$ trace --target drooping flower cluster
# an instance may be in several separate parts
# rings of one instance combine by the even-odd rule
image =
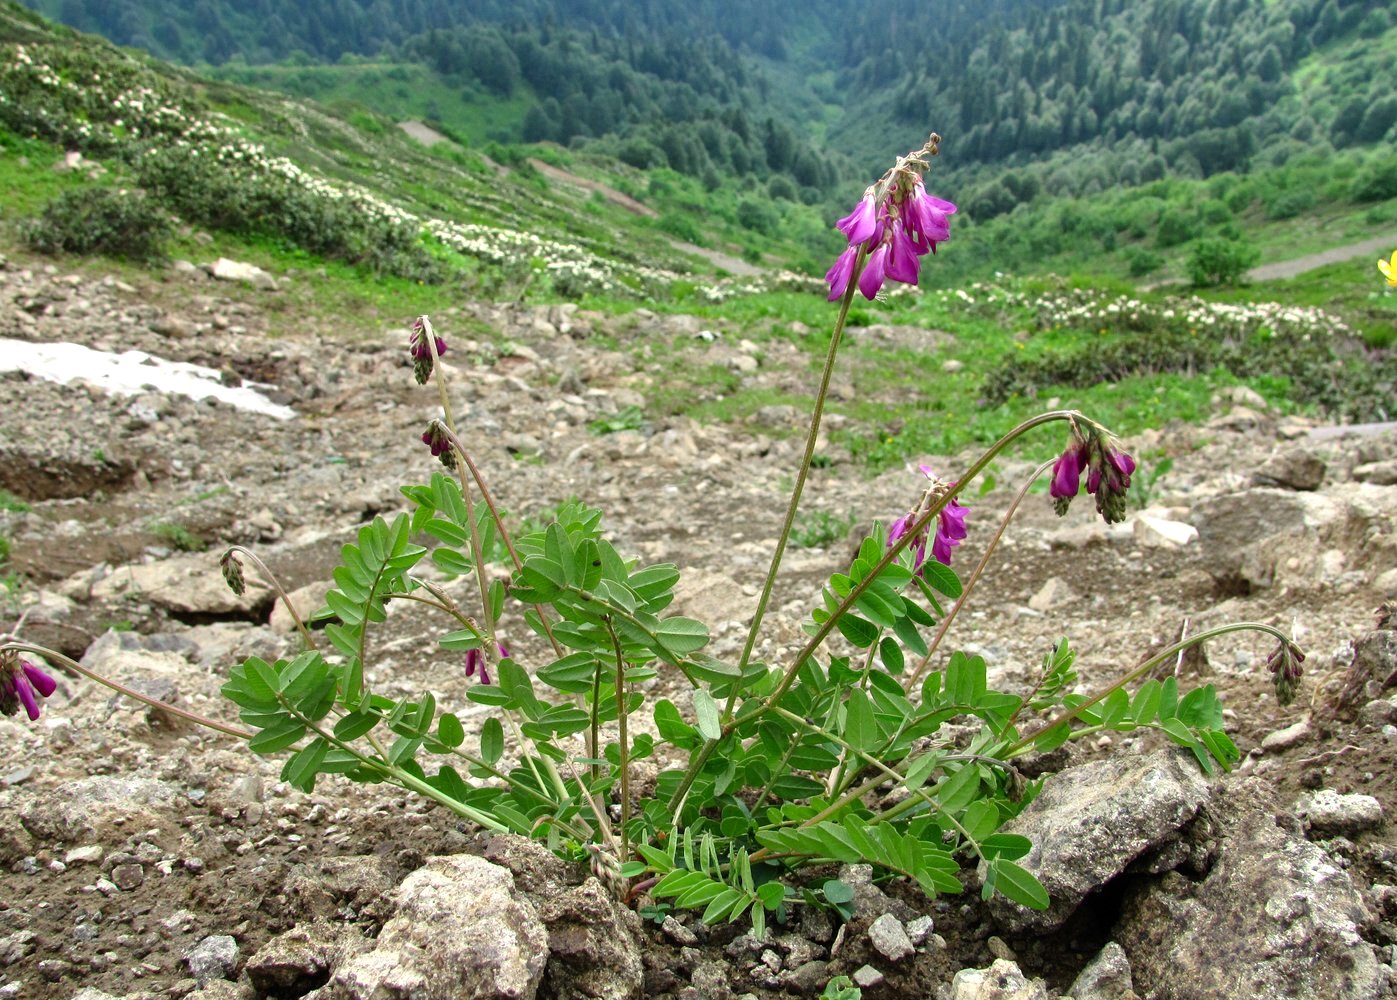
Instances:
[[[447,429],[440,420],[433,420],[421,438],[424,444],[428,445],[433,456],[439,459],[443,465],[450,469],[456,469],[456,458]]]
[[[969,508],[960,504],[952,496],[938,513],[936,532],[931,539],[931,550],[933,558],[944,565],[951,565],[952,549],[968,536],[965,521]],[[956,482],[942,482],[927,465],[920,465],[919,470],[931,482],[916,505],[904,515],[893,522],[889,528],[886,543],[890,548],[907,535],[931,506],[956,487]],[[913,570],[919,573],[925,561],[928,539],[928,531],[924,528],[907,544],[913,553]]]
[[[927,194],[922,178],[929,166],[929,157],[937,154],[940,137],[933,133],[923,148],[903,156],[881,180],[868,188],[855,210],[835,224],[848,240],[848,245],[824,277],[830,286],[829,301],[844,297],[863,251],[867,254],[857,280],[858,290],[871,301],[887,279],[915,286],[918,281],[921,257],[935,250],[936,245],[949,239],[949,216],[958,210],[953,203]]]
[[[1067,447],[1054,464],[1050,493],[1058,516],[1066,515],[1072,500],[1079,494],[1082,473],[1087,472],[1087,492],[1095,496],[1097,509],[1107,523],[1116,523],[1124,520],[1126,515],[1126,496],[1136,464],[1131,456],[1118,448],[1115,442],[1092,428],[1085,438],[1076,428]]]
[[[0,653],[0,714],[7,716],[16,715],[22,704],[31,722],[37,720],[41,712],[41,700],[52,696],[57,686],[53,678],[41,669],[12,651]]]
[[[478,648],[467,650],[465,665],[465,675],[468,679],[477,676],[481,684],[491,684],[491,678],[487,669],[487,664],[482,650]],[[508,658],[510,654],[504,644],[498,643],[497,647],[500,660]]]
[[[447,346],[444,340],[432,332],[429,319],[425,316],[419,316],[413,323],[409,343],[415,378],[418,384],[425,384],[431,376],[434,364],[432,346],[435,346],[435,353],[438,358],[446,353]]]
[[[246,582],[243,564],[231,548],[220,558],[220,567],[224,580],[234,594],[240,597],[244,595],[246,590]]]
[[[1272,675],[1277,698],[1281,705],[1287,705],[1293,701],[1299,689],[1299,680],[1303,673],[1301,662],[1305,659],[1305,655],[1298,646],[1288,641],[1283,641],[1267,659],[1267,666]]]

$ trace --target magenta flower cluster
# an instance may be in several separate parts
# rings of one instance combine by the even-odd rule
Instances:
[[[857,279],[858,290],[871,301],[887,279],[915,286],[918,281],[921,257],[935,250],[936,245],[949,239],[949,216],[958,210],[953,203],[927,194],[920,174],[913,170],[895,168],[889,181],[868,188],[855,210],[836,224],[848,240],[848,245],[824,277],[830,286],[829,301],[843,297],[854,274],[860,251],[867,250],[867,259]]]
[[[1109,524],[1125,520],[1125,499],[1136,465],[1134,458],[1093,431],[1087,439],[1075,434],[1054,465],[1050,493],[1059,516],[1065,514],[1071,501],[1079,494],[1082,472],[1087,474],[1087,492],[1095,496],[1097,510]]]
[[[932,557],[943,565],[950,566],[952,557],[952,549],[968,536],[965,521],[969,508],[960,504],[953,497],[948,499],[938,514],[936,531],[931,540]],[[955,487],[956,483],[940,483],[927,465],[920,465],[920,471],[935,484],[926,491],[920,503],[913,509],[893,522],[889,529],[886,543],[889,549],[909,533],[931,503]],[[913,571],[920,571],[925,561],[929,534],[924,527],[908,544],[913,553]]]
[[[413,362],[415,380],[420,384],[425,384],[430,377],[433,369],[432,345],[436,348],[436,357],[446,354],[447,346],[444,340],[433,333],[429,334],[429,322],[424,315],[414,321],[409,339],[410,355]]]
[[[479,682],[487,685],[491,683],[491,678],[487,669],[487,664],[482,650],[478,648],[467,650],[465,664],[465,676],[469,679],[478,675]],[[509,658],[509,652],[501,642],[497,647],[500,660]]]
[[[44,671],[28,661],[8,653],[0,661],[0,714],[15,715],[22,704],[31,722],[37,720],[41,712],[41,700],[52,696],[56,689],[56,682]]]

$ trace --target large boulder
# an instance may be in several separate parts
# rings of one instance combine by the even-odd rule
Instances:
[[[1021,814],[1004,825],[1001,832],[1027,836],[1034,846],[1020,863],[1041,881],[1051,898],[1049,909],[1036,912],[997,894],[990,903],[991,914],[1007,930],[1014,933],[1045,933],[1059,928],[1087,897],[1143,857],[1179,840],[1181,830],[1210,798],[1210,784],[1192,757],[1179,751],[1167,750],[1144,756],[1120,756],[1071,768],[1049,778],[1041,794]]]
[[[414,1000],[532,1000],[538,991],[548,955],[548,933],[532,904],[517,891],[509,871],[473,855],[436,857],[402,881],[395,894],[396,912],[383,927],[373,949],[358,955],[334,971],[333,985],[346,1000],[382,1000],[393,997],[410,997]]]
[[[1227,809],[1210,810],[1223,834],[1218,859],[1205,878],[1196,883],[1176,873],[1138,884],[1128,892],[1114,936],[1128,954],[1135,984],[1140,993],[1165,1000],[1207,997],[1223,1000],[1263,997],[1326,998],[1330,1000],[1354,1000],[1383,996],[1390,968],[1379,963],[1359,932],[1371,918],[1349,877],[1321,849],[1277,823],[1275,806],[1258,784],[1246,789],[1231,789]]]

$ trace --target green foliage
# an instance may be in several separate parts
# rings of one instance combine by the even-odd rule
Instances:
[[[173,227],[168,216],[155,200],[139,192],[129,192],[103,187],[93,187],[66,192],[48,203],[41,216],[24,227],[24,238],[33,249],[48,253],[105,254],[140,261],[158,260],[165,255],[166,244],[173,234]]]
[[[857,519],[853,513],[840,517],[822,510],[799,514],[793,527],[791,539],[794,544],[806,548],[821,548],[847,538]]]
[[[1352,198],[1360,203],[1381,201],[1397,197],[1397,159],[1389,155],[1373,160],[1353,181]]]
[[[1236,284],[1243,280],[1248,269],[1256,263],[1260,255],[1256,247],[1238,241],[1218,239],[1203,239],[1195,244],[1189,256],[1187,267],[1190,278],[1195,287],[1207,287]]]
[[[1142,247],[1134,247],[1127,251],[1126,255],[1129,274],[1133,277],[1140,277],[1153,273],[1163,266],[1164,260],[1159,254]]]
[[[604,435],[629,430],[641,430],[647,425],[641,407],[630,405],[622,408],[613,414],[596,419],[588,425],[593,434]]]
[[[25,513],[31,510],[31,506],[13,493],[0,487],[0,511],[5,511],[17,513]]]
[[[207,547],[207,543],[183,525],[175,522],[165,521],[157,521],[150,525],[149,529],[150,533],[170,543],[176,550],[184,552],[197,552],[204,551]]]

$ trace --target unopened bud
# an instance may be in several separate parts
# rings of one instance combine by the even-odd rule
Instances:
[[[244,595],[246,590],[246,584],[243,566],[233,550],[226,551],[220,561],[220,567],[225,581],[234,594],[240,597]]]
[[[1301,664],[1306,655],[1292,642],[1282,641],[1276,650],[1268,657],[1267,665],[1272,675],[1277,698],[1280,704],[1289,705],[1298,693],[1300,677],[1304,674]]]

